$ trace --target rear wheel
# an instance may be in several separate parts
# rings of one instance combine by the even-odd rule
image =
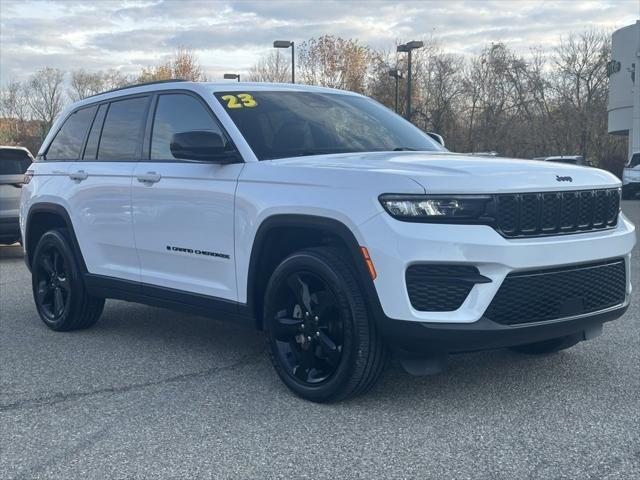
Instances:
[[[380,376],[386,360],[386,349],[373,322],[368,316],[364,298],[350,265],[339,249],[325,247],[302,250],[289,256],[276,268],[267,286],[264,315],[265,333],[271,359],[276,371],[287,386],[296,394],[311,401],[322,402],[337,401],[366,392]]]
[[[35,249],[32,266],[32,283],[33,295],[40,318],[50,328],[57,331],[66,331],[87,328],[93,325],[98,319],[102,312],[105,299],[90,296],[86,292],[79,268],[68,239],[68,235],[63,228],[46,232],[39,241]]]
[[[580,340],[579,335],[571,335],[567,336],[556,338],[534,343],[510,347],[511,350],[520,353],[535,355],[548,354],[567,349],[577,344]]]

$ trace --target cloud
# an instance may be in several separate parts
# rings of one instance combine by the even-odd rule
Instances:
[[[274,39],[290,39],[299,43],[311,37],[329,34],[352,38],[378,49],[392,49],[397,41],[435,37],[447,51],[463,54],[476,53],[489,43],[502,41],[525,54],[531,47],[551,48],[562,35],[592,27],[612,30],[634,22],[640,14],[637,0],[561,1],[550,2],[528,1],[394,1],[263,1],[137,0],[83,2],[74,0],[40,1],[1,0],[0,35],[0,83],[12,78],[24,78],[46,65],[63,69],[82,68],[89,70],[116,68],[127,74],[165,58],[181,45],[195,49],[210,78],[217,78],[226,70],[245,73],[260,56],[269,51]]]

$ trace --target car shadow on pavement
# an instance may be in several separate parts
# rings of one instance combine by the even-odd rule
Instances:
[[[528,398],[543,391],[559,389],[569,379],[585,379],[585,369],[592,375],[607,367],[590,365],[594,360],[585,349],[590,347],[586,343],[568,351],[544,356],[519,355],[508,350],[500,350],[454,355],[450,357],[448,369],[437,375],[422,377],[409,376],[393,359],[389,363],[381,380],[368,395],[351,400],[347,404],[354,405],[406,403],[406,408],[414,408],[416,396],[423,401],[448,403],[477,402],[482,398],[511,397],[515,400]],[[109,301],[103,319],[85,334],[99,336],[102,342],[127,343],[130,356],[144,348],[151,357],[162,352],[163,357],[194,364],[202,368],[208,368],[232,358],[252,357],[254,374],[251,379],[251,389],[277,392],[294,398],[282,384],[271,367],[261,332],[229,323],[125,302]]]

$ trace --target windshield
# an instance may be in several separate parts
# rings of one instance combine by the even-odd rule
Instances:
[[[252,149],[257,158],[261,160],[332,153],[366,152],[404,150],[427,151],[446,151],[443,147],[417,128],[385,107],[370,99],[353,95],[333,93],[278,91],[250,91],[246,92],[219,92],[215,94]]]

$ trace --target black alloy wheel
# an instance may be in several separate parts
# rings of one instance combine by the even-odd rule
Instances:
[[[277,308],[273,324],[273,333],[281,361],[289,373],[301,382],[315,384],[325,381],[333,375],[340,362],[344,341],[344,320],[338,307],[336,295],[323,279],[311,272],[294,272],[287,277],[276,294],[278,299]]]
[[[37,263],[33,265],[33,274],[35,278],[36,289],[35,294],[35,300],[39,310],[46,319],[51,322],[57,322],[68,310],[71,297],[71,290],[67,266],[63,256],[56,245],[50,244],[40,252],[40,254],[37,259]]]
[[[41,237],[36,246],[31,265],[33,295],[37,310],[42,321],[50,328],[57,331],[67,331],[86,328],[92,326],[98,319],[103,311],[105,299],[92,296],[87,293],[79,266],[79,261],[75,254],[70,242],[68,232],[64,229],[49,230]]]
[[[263,319],[268,350],[275,369],[282,380],[292,391],[303,398],[316,402],[329,402],[341,400],[364,393],[374,385],[383,370],[387,357],[386,348],[374,322],[369,316],[365,299],[353,265],[342,249],[330,246],[309,248],[293,253],[283,260],[273,273],[266,288]]]

